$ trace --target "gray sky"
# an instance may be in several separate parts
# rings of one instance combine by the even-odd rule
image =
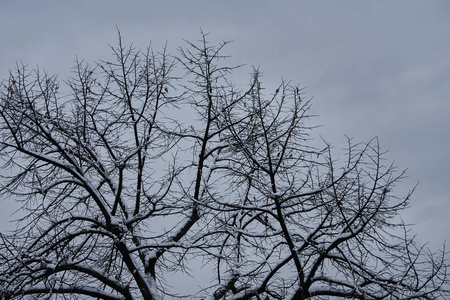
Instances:
[[[151,41],[154,48],[158,49],[166,43],[173,54],[178,46],[183,45],[183,39],[194,40],[200,37],[199,30],[210,32],[211,41],[234,40],[227,50],[235,64],[248,64],[240,72],[244,75],[251,71],[251,65],[258,66],[264,73],[263,81],[275,87],[282,77],[307,87],[308,96],[315,96],[312,112],[319,115],[312,123],[325,125],[316,132],[335,145],[338,152],[344,145],[346,134],[358,141],[366,141],[378,135],[383,150],[389,150],[387,158],[396,162],[400,169],[408,168],[409,177],[398,186],[396,193],[401,196],[420,181],[411,203],[411,208],[402,215],[405,221],[416,224],[414,231],[422,242],[428,241],[436,251],[445,239],[450,240],[450,117],[450,1],[311,1],[214,1],[210,0],[174,1],[117,1],[113,0],[93,1],[22,1],[0,0],[0,79],[6,79],[8,70],[19,60],[33,68],[38,65],[51,73],[58,73],[60,80],[66,79],[76,56],[91,62],[97,59],[111,57],[107,43],[114,45],[117,40],[116,25],[120,28],[124,41],[143,48]],[[5,222],[10,212],[9,200],[0,200],[0,231],[7,226]],[[236,84],[248,84],[246,79]]]

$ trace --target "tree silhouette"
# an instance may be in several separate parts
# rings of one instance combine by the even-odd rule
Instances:
[[[0,299],[77,299],[90,297],[100,299],[170,299],[174,298],[229,299],[447,299],[447,263],[444,252],[432,253],[416,243],[408,234],[409,228],[400,221],[399,214],[407,206],[410,194],[403,198],[395,196],[392,191],[405,174],[383,163],[383,154],[376,139],[360,145],[348,138],[347,159],[340,161],[332,156],[330,144],[313,148],[310,133],[313,128],[307,124],[311,99],[306,99],[302,88],[284,80],[272,91],[263,88],[260,71],[254,69],[246,86],[239,88],[229,80],[235,68],[224,65],[226,58],[222,53],[227,42],[212,46],[203,32],[198,42],[188,42],[173,56],[164,49],[158,53],[149,48],[144,51],[124,46],[120,37],[118,47],[111,47],[114,61],[99,61],[93,66],[77,60],[73,74],[61,89],[56,77],[18,65],[1,87],[0,155],[3,165],[0,194],[4,201],[17,201],[21,206],[17,229],[10,234],[2,233],[0,247]],[[194,277],[199,288],[188,291],[177,290],[171,280],[173,275]],[[201,273],[190,270],[203,267]]]

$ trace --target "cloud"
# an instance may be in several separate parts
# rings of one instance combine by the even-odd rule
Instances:
[[[450,237],[442,228],[448,227],[447,215],[449,211],[448,180],[450,176],[450,128],[448,118],[449,105],[450,51],[450,9],[447,1],[410,1],[407,6],[402,2],[322,1],[308,2],[285,1],[202,1],[135,1],[131,3],[120,1],[80,1],[69,3],[59,1],[33,2],[10,2],[2,4],[0,15],[0,75],[3,80],[18,59],[33,67],[38,64],[63,79],[67,78],[76,55],[91,62],[109,55],[107,43],[114,44],[117,39],[116,25],[120,28],[125,42],[145,48],[151,40],[155,49],[159,49],[167,42],[171,53],[183,43],[182,38],[190,40],[198,38],[200,28],[209,33],[212,41],[235,40],[230,46],[231,64],[247,64],[235,79],[244,81],[252,65],[260,66],[266,83],[275,86],[282,77],[307,86],[307,96],[315,95],[313,112],[321,116],[312,121],[326,125],[317,132],[339,146],[345,133],[363,142],[378,135],[384,149],[389,149],[388,158],[395,159],[401,168],[409,167],[410,178],[400,188],[404,192],[421,180],[409,216],[417,220],[418,231],[428,233],[427,238],[439,241]],[[10,205],[4,199],[1,206]]]

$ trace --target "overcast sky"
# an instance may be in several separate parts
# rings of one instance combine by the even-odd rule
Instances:
[[[117,41],[117,24],[125,42],[144,48],[152,41],[153,48],[158,49],[167,42],[169,50],[174,54],[177,47],[183,45],[183,39],[194,40],[200,37],[200,28],[210,33],[211,41],[234,40],[227,50],[235,64],[248,64],[242,68],[243,75],[250,72],[252,66],[259,66],[264,73],[263,82],[274,86],[283,78],[307,87],[307,96],[314,96],[312,113],[319,115],[312,123],[325,125],[316,132],[335,145],[337,151],[344,146],[345,134],[359,141],[367,141],[377,135],[389,161],[393,159],[400,169],[408,168],[409,177],[400,184],[395,192],[402,196],[420,181],[411,203],[411,208],[402,215],[405,221],[416,224],[414,231],[422,242],[428,241],[435,251],[446,239],[450,241],[450,119],[450,1],[242,1],[181,0],[177,1],[22,1],[0,0],[0,79],[7,79],[8,71],[18,60],[34,68],[38,65],[63,80],[67,77],[76,57],[90,61],[111,57],[107,43],[114,45]],[[1,199],[0,204],[1,210],[0,231],[4,230],[11,206],[8,199]],[[246,85],[247,79],[235,84]]]

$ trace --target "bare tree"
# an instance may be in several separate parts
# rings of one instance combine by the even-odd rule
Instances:
[[[226,42],[213,47],[202,32],[201,40],[179,49],[177,56],[151,50],[141,51],[123,45],[119,35],[118,47],[113,48],[114,61],[100,61],[93,66],[77,60],[73,74],[61,89],[56,77],[19,65],[1,87],[0,155],[4,163],[0,190],[3,201],[18,201],[21,206],[17,229],[10,234],[1,233],[0,241],[0,299],[77,299],[90,297],[100,299],[158,299],[167,298],[240,299],[448,299],[447,263],[444,252],[432,253],[414,242],[398,215],[407,205],[410,196],[396,198],[392,191],[404,174],[383,163],[383,154],[376,139],[366,144],[355,144],[349,139],[346,159],[340,162],[332,156],[330,145],[311,147],[309,119],[310,100],[305,99],[301,88],[284,81],[272,91],[264,89],[259,71],[254,69],[246,87],[238,88],[229,81],[234,68],[221,64],[226,57],[221,54]],[[198,279],[198,290],[185,292],[172,287],[171,274],[184,274]],[[201,266],[202,275],[190,271]]]

